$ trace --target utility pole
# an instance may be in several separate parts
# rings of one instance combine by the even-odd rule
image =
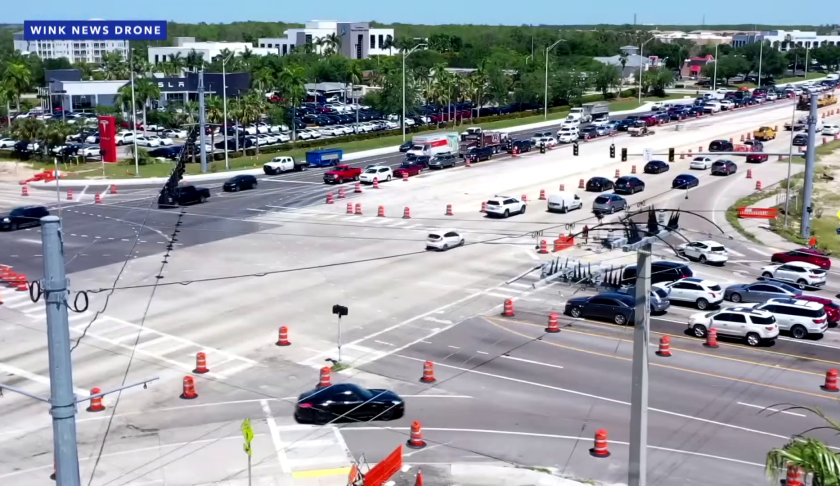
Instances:
[[[649,328],[650,310],[649,304],[651,284],[650,274],[651,270],[652,246],[649,242],[637,249],[637,273],[635,293],[634,331],[632,373],[629,472],[629,486],[644,486],[646,482],[647,452],[648,377]]]
[[[810,238],[811,228],[811,215],[813,211],[812,204],[813,181],[815,166],[816,126],[818,119],[818,94],[813,92],[810,96],[810,115],[808,119],[808,139],[806,157],[806,163],[804,179],[803,198],[803,207],[800,236],[805,239]]]
[[[199,71],[198,80],[199,112],[200,147],[201,169],[201,173],[207,173],[206,135],[205,104],[204,72],[203,68]]]

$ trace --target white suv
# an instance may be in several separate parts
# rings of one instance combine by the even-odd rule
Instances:
[[[669,291],[669,301],[673,301],[692,303],[700,310],[706,310],[711,306],[720,304],[723,300],[724,293],[722,288],[717,283],[699,278],[690,277],[681,279],[674,282],[653,284],[656,287],[661,288]]]
[[[788,282],[792,282],[801,289],[805,289],[809,287],[816,287],[825,285],[826,281],[826,271],[816,265],[805,262],[791,262],[783,264],[766,266],[762,268],[762,276],[768,278]]]
[[[545,137],[551,137],[554,135],[549,131],[545,131],[547,132],[538,132],[534,134],[531,138],[532,145],[537,146],[539,146],[540,139],[544,138]]]
[[[687,258],[698,261],[701,263],[718,263],[723,264],[728,261],[728,254],[724,246],[713,241],[695,241],[681,245],[677,250]]]
[[[698,169],[702,170],[709,169],[714,161],[709,157],[705,157],[699,156],[701,157],[696,157],[691,161],[690,165],[690,169]]]
[[[391,181],[393,175],[391,167],[375,165],[367,167],[363,173],[359,176],[359,180],[364,183],[368,183],[372,184],[376,180],[379,182]]]
[[[698,338],[705,338],[709,329],[714,327],[719,335],[745,338],[748,345],[757,346],[764,342],[772,342],[779,336],[779,327],[773,314],[765,310],[748,307],[733,307],[706,313],[698,313],[689,317],[688,326],[689,331]]]
[[[787,298],[774,298],[754,308],[770,312],[775,316],[780,330],[789,331],[795,339],[804,339],[810,334],[824,335],[828,327],[828,320],[824,306],[817,302]]]
[[[504,196],[495,196],[487,201],[486,210],[488,216],[501,216],[506,218],[513,214],[524,214],[526,210],[526,204],[522,202],[517,198]]]
[[[560,143],[571,143],[575,141],[579,138],[579,131],[575,128],[563,128],[557,132],[557,137]]]

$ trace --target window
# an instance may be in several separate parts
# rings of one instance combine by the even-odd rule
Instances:
[[[739,323],[746,323],[746,316],[745,316],[741,314],[730,314],[730,322]]]
[[[446,237],[458,237],[458,234],[454,232],[449,232],[444,235]]]
[[[261,43],[260,46],[261,48],[265,48],[267,46],[263,43]]]
[[[751,315],[750,318],[753,324],[762,325],[768,325],[772,324],[776,322],[775,317],[771,315],[768,317]]]
[[[287,49],[288,45],[287,44],[283,44],[282,48],[282,52],[284,56],[287,55]]]
[[[159,55],[157,54],[155,54],[154,61],[155,64],[158,64],[159,62]]]
[[[357,37],[356,48],[356,59],[363,59],[362,52],[363,35],[359,34]]]
[[[370,49],[374,49],[375,47],[375,35],[370,35]]]
[[[767,285],[757,285],[750,287],[750,290],[758,292],[783,293],[779,288],[773,286]]]
[[[617,305],[615,301],[611,299],[597,297],[590,299],[589,303],[593,305],[598,305],[615,306]]]
[[[381,49],[384,44],[383,39],[383,35],[379,35],[378,38],[379,48]]]

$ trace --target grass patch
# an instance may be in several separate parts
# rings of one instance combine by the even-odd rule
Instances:
[[[651,102],[664,101],[678,99],[682,99],[686,96],[691,96],[684,94],[673,94],[661,98],[657,97],[643,97],[640,105],[638,98],[630,98],[613,101],[609,103],[611,111],[623,111],[632,110],[638,108],[646,103]]]
[[[752,234],[744,229],[738,216],[738,208],[743,207],[748,207],[764,199],[772,197],[786,190],[789,184],[795,188],[797,181],[804,179],[804,173],[799,173],[792,176],[790,180],[784,180],[780,182],[772,188],[766,188],[760,192],[753,193],[738,200],[726,210],[725,217],[728,223],[740,234],[749,240],[755,243],[762,243]],[[772,225],[775,220],[770,220]]]
[[[818,248],[830,254],[840,254],[840,240],[837,236],[836,230],[840,226],[834,208],[838,207],[840,196],[829,191],[820,191],[819,185],[823,174],[830,174],[831,170],[827,167],[818,166],[814,178],[815,185],[813,198],[816,209],[815,217],[811,219],[811,235],[817,238]],[[788,216],[789,225],[786,229],[780,220],[771,220],[771,227],[773,231],[790,241],[807,247],[808,240],[800,237],[802,210],[795,204],[789,209]],[[829,205],[829,209],[824,208]]]
[[[334,364],[330,367],[331,371],[335,372],[339,372],[350,368],[350,365],[347,364],[342,362],[334,362]]]

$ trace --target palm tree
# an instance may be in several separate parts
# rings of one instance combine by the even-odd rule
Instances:
[[[252,50],[247,48],[237,56],[239,62],[243,68],[247,70],[250,66],[254,59],[254,55]]]
[[[196,72],[204,66],[205,62],[203,58],[203,53],[199,53],[193,48],[187,55],[184,61],[184,66],[192,72]]]
[[[336,54],[340,51],[341,43],[342,45],[341,39],[336,33],[329,33],[323,40],[326,47],[325,55],[331,55]]]
[[[622,51],[619,56],[619,62],[621,65],[621,71],[620,75],[621,81],[621,89],[623,89],[624,79],[624,73],[625,67],[628,61],[628,57],[626,53]]]
[[[767,454],[765,464],[766,474],[777,483],[782,471],[786,470],[789,463],[802,468],[807,472],[814,473],[814,486],[840,486],[840,455],[822,441],[808,437],[804,437],[804,433],[822,429],[827,429],[835,434],[840,433],[840,422],[832,419],[824,414],[820,409],[816,408],[789,405],[780,411],[798,410],[809,412],[822,419],[828,425],[812,428],[802,434],[794,435],[787,444],[780,448],[773,448]],[[771,405],[774,409],[779,407],[776,405]]]
[[[314,51],[319,54],[325,54],[326,38],[324,37],[317,37],[313,39],[310,45],[316,48]]]
[[[66,144],[67,136],[75,132],[75,129],[70,125],[61,121],[56,121],[45,124],[42,133],[45,154],[49,154],[50,149]]]
[[[468,78],[468,91],[471,101],[476,104],[477,110],[476,118],[480,118],[480,110],[487,97],[487,86],[488,82],[485,63],[484,61],[478,66],[477,70],[470,74]]]
[[[230,119],[233,120],[235,126],[240,127],[242,126],[242,115],[243,111],[242,106],[241,99],[237,97],[232,99],[228,101],[228,114]],[[235,146],[238,152],[239,146],[239,140],[241,132],[235,130],[234,134],[235,140]],[[244,145],[243,147],[243,153],[244,151]]]
[[[161,95],[160,89],[157,83],[147,78],[140,78],[135,81],[135,98],[138,105],[142,107],[143,117],[143,135],[146,136],[147,112],[147,107],[151,100],[159,100]]]
[[[73,67],[81,71],[84,78],[88,78],[87,79],[92,81],[93,77],[94,66],[91,64],[82,61],[78,61],[73,64]]]
[[[165,61],[157,64],[156,68],[161,72],[167,77],[174,76],[180,72],[180,67],[169,61]]]
[[[353,102],[355,105],[357,98],[353,95],[355,95],[354,86],[360,84],[362,80],[363,74],[361,66],[359,62],[351,60],[347,70],[347,80],[350,85],[350,91]],[[358,106],[356,109],[356,117],[358,123]]]
[[[179,51],[175,54],[170,56],[170,62],[179,72],[185,67],[186,63],[185,59]]]
[[[205,98],[205,110],[207,121],[212,124],[217,124],[221,125],[224,121],[223,99],[218,96],[210,96]],[[211,146],[215,148],[215,130],[211,130]],[[226,133],[226,128],[222,124],[221,133]],[[225,150],[227,150],[227,146],[225,146]]]
[[[120,52],[115,51],[110,53],[103,53],[100,65],[100,69],[105,80],[113,80],[126,79],[128,76],[128,68]]]
[[[29,143],[42,141],[45,133],[45,122],[32,118],[25,118],[20,120],[16,120],[12,128],[12,133],[15,139]]]
[[[20,112],[20,100],[23,93],[31,87],[32,81],[31,71],[27,65],[23,63],[10,63],[7,67],[3,76],[3,85],[14,94],[16,101],[17,111]]]
[[[9,129],[11,129],[12,122],[11,124],[12,119],[10,107],[10,103],[14,96],[14,92],[4,83],[0,82],[0,103],[5,102],[6,107],[7,123]]]
[[[243,125],[256,123],[260,121],[265,103],[265,98],[261,93],[251,92],[241,99],[241,116]],[[256,154],[259,155],[260,151],[259,142],[258,140],[256,144]]]
[[[151,65],[146,58],[133,56],[132,62],[131,62],[135,76],[146,76],[151,70]]]
[[[264,94],[273,89],[274,85],[274,71],[267,67],[263,67],[253,73],[252,84],[256,87]]]
[[[302,99],[306,94],[305,82],[306,83],[305,71],[303,67],[298,65],[290,65],[283,69],[278,78],[280,88],[287,103],[291,103],[292,111],[292,115],[291,119],[292,125],[292,142],[296,140],[295,114],[298,101]]]
[[[384,49],[388,49],[389,51],[389,55],[393,55],[392,51],[395,46],[395,44],[394,40],[392,36],[388,35],[384,40],[382,47]]]

